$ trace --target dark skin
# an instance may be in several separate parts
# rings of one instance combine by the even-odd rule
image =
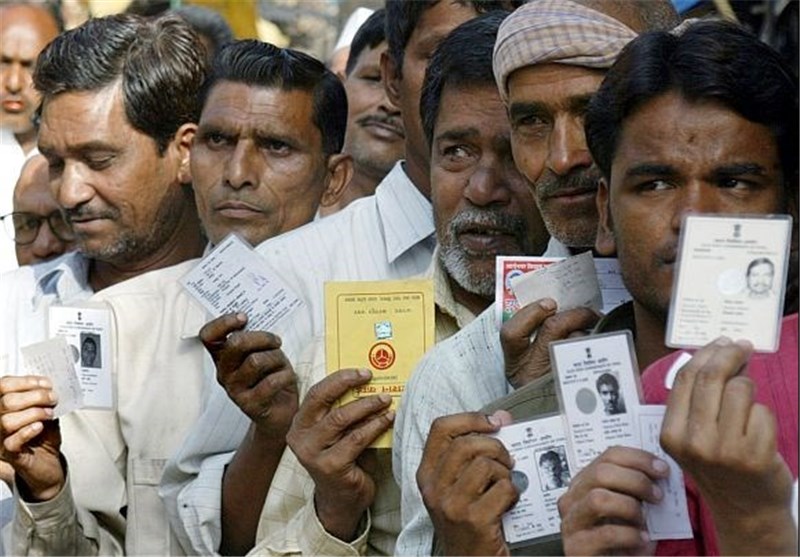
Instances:
[[[352,541],[358,534],[358,526],[364,513],[375,500],[376,485],[370,473],[370,459],[376,455],[367,448],[392,426],[395,413],[389,409],[391,397],[387,395],[376,395],[358,399],[338,407],[338,401],[351,389],[366,384],[373,377],[369,370],[343,369],[330,375],[312,387],[304,399],[287,436],[287,443],[311,477],[315,484],[314,502],[318,518],[327,532],[342,541]]]
[[[259,516],[268,490],[286,444],[286,434],[298,407],[298,395],[297,380],[292,367],[280,349],[280,339],[273,334],[261,331],[242,331],[248,320],[243,313],[225,315],[206,324],[200,331],[200,337],[213,359],[217,370],[217,379],[228,395],[251,420],[251,425],[243,442],[225,471],[222,488],[222,540],[219,553],[231,555],[243,555],[254,545]]]

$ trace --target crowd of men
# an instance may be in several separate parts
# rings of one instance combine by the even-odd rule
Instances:
[[[13,555],[296,555],[509,555],[502,519],[520,497],[509,452],[494,435],[505,424],[558,411],[548,345],[577,335],[631,330],[646,403],[667,405],[660,444],[685,472],[693,539],[651,541],[642,503],[658,503],[669,468],[659,456],[631,447],[612,447],[575,474],[555,449],[539,456],[549,489],[559,489],[560,537],[512,549],[531,555],[670,554],[797,554],[798,331],[797,327],[798,71],[741,26],[719,21],[681,21],[669,0],[389,1],[358,29],[342,76],[307,54],[253,40],[233,40],[218,19],[190,11],[99,17],[67,32],[47,2],[0,2],[0,134],[3,225],[9,233],[0,280],[0,475],[12,490],[13,512],[3,529],[4,550]],[[748,340],[720,338],[695,352],[669,390],[663,383],[678,354],[664,342],[682,223],[688,213],[792,216],[791,262],[778,353],[754,355]],[[433,280],[436,344],[417,365],[396,412],[384,393],[338,403],[346,393],[371,381],[371,369],[326,370],[324,283],[408,278]],[[597,257],[616,257],[631,300],[603,316],[586,307],[563,310],[549,297],[525,306],[499,328],[494,308],[496,256],[566,257],[590,251]],[[247,313],[236,312],[211,319],[179,281],[232,232],[250,243],[258,259],[303,302],[269,331],[249,329]],[[69,305],[108,310],[112,349],[109,363],[96,336],[83,337],[78,356],[84,367],[107,367],[113,376],[113,408],[84,408],[56,417],[60,396],[53,379],[28,372],[21,349],[48,339],[50,308]],[[594,383],[605,415],[624,414],[631,404],[609,373]],[[393,427],[393,449],[372,449],[373,442]]]

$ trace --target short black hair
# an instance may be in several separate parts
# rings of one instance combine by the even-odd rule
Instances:
[[[617,392],[619,391],[619,381],[613,374],[609,373],[604,373],[599,376],[596,382],[596,387],[599,392],[602,385],[607,385],[613,390]]]
[[[176,13],[182,18],[200,35],[208,39],[210,43],[212,52],[208,53],[213,57],[218,50],[223,46],[231,42],[235,39],[233,31],[221,14],[214,10],[200,6],[188,5],[183,5],[167,13]]]
[[[79,91],[98,91],[120,80],[127,119],[134,128],[154,139],[162,155],[181,125],[199,120],[197,92],[206,75],[205,51],[196,34],[184,21],[174,15],[151,20],[127,14],[118,14],[101,18],[91,19],[79,27],[58,36],[39,55],[33,77],[34,86],[42,95],[42,106],[61,93]]]
[[[645,103],[668,92],[675,91],[690,101],[712,101],[728,108],[749,121],[767,126],[774,132],[788,194],[796,197],[798,165],[798,77],[777,52],[740,26],[729,22],[709,21],[692,24],[680,35],[663,32],[644,33],[625,47],[590,103],[585,122],[587,142],[593,158],[606,179],[610,179],[611,169],[624,123]]]
[[[395,64],[397,74],[401,75],[405,49],[412,34],[424,12],[436,5],[441,0],[386,0],[386,38],[388,45],[388,52]],[[522,4],[524,0],[458,0],[461,4],[471,6],[480,14],[495,10],[503,10],[509,12]]]
[[[420,107],[420,115],[428,145],[432,148],[435,123],[438,116],[443,92],[446,87],[474,87],[488,85],[496,87],[492,64],[492,56],[495,41],[500,24],[510,14],[500,11],[494,11],[465,22],[451,32],[438,46],[427,67],[421,92]]]
[[[764,257],[760,257],[753,260],[748,264],[746,271],[746,275],[748,278],[751,273],[753,268],[760,265],[768,265],[772,270],[773,274],[775,270],[775,266],[773,262],[768,258]]]
[[[345,70],[345,74],[349,75],[355,67],[362,52],[368,48],[374,48],[381,43],[385,41],[385,26],[386,12],[383,8],[372,13],[366,21],[358,29],[351,43]]]
[[[218,82],[227,81],[242,83],[255,87],[276,88],[287,91],[296,90],[311,92],[313,96],[313,108],[312,121],[321,133],[323,150],[326,156],[340,152],[343,145],[347,121],[347,98],[342,82],[317,59],[293,49],[282,48],[256,40],[239,40],[222,47],[214,59],[211,72],[203,85],[199,96],[202,109],[211,90]]]

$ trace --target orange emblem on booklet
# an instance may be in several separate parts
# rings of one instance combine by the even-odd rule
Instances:
[[[392,366],[395,360],[395,352],[393,348],[390,344],[383,342],[379,342],[372,346],[369,353],[369,361],[374,368],[378,370],[385,370]]]

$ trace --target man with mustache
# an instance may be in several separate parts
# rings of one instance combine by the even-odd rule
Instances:
[[[202,416],[165,472],[162,489],[176,531],[185,532],[195,552],[242,551],[250,549],[256,536],[255,528],[230,545],[228,520],[246,523],[229,510],[246,498],[266,497],[268,488],[272,493],[291,492],[262,513],[267,535],[279,535],[279,551],[319,554],[350,553],[368,542],[372,550],[392,554],[398,527],[396,504],[372,505],[375,482],[392,484],[387,455],[378,455],[379,467],[365,470],[359,457],[374,438],[392,426],[392,413],[386,411],[390,402],[378,396],[366,397],[338,409],[336,402],[345,391],[369,382],[370,375],[350,370],[324,377],[324,365],[315,367],[314,346],[324,334],[323,282],[327,280],[374,280],[411,277],[425,272],[431,265],[434,225],[428,197],[430,193],[430,152],[419,118],[419,94],[428,60],[436,46],[453,29],[483,11],[506,8],[500,2],[394,1],[387,3],[387,36],[390,48],[382,59],[382,74],[393,105],[401,107],[405,129],[406,159],[394,167],[373,195],[356,201],[340,212],[258,248],[274,269],[308,304],[276,327],[284,354],[296,365],[302,394],[312,388],[316,396],[303,397],[295,422],[311,458],[294,460],[290,480],[274,484],[268,475],[260,473],[265,452],[254,433],[258,425],[236,406],[258,406],[261,413],[270,403],[258,392],[270,378],[258,378],[258,366],[245,363],[268,360],[265,348],[248,344],[242,316],[228,315],[209,323],[201,335],[214,352],[223,389],[215,388]],[[240,389],[229,380],[243,374],[250,378],[247,388]],[[320,482],[312,485],[295,481],[295,471]],[[309,498],[305,486],[320,488]],[[362,522],[369,507],[369,528]],[[289,519],[301,524],[287,529]],[[467,310],[458,313],[473,318]]]
[[[599,0],[585,2],[592,7],[565,0],[540,0],[521,6],[502,23],[495,45],[494,70],[500,95],[507,107],[511,130],[511,145],[516,165],[533,185],[533,192],[551,236],[550,254],[564,255],[593,246],[598,210],[589,208],[598,184],[593,182],[591,195],[585,185],[599,175],[589,155],[583,132],[583,112],[604,74],[624,45],[636,35],[635,29],[672,25],[678,17],[669,2],[618,2]],[[447,481],[437,482],[431,477],[417,488],[417,470],[434,469],[454,438],[467,437],[474,423],[449,425],[447,429],[431,435],[432,442],[426,447],[427,434],[437,417],[477,409],[508,394],[549,369],[548,343],[593,326],[599,316],[585,308],[557,313],[554,301],[546,299],[521,309],[498,333],[491,308],[447,341],[434,347],[415,370],[398,412],[393,449],[393,470],[402,491],[403,530],[397,541],[397,554],[427,555],[433,550],[434,524],[426,509],[426,502],[439,529],[451,526],[436,513],[445,495],[458,495]],[[470,536],[446,538],[448,544],[439,549],[457,554],[489,550],[471,545]],[[451,466],[446,476],[452,480],[460,475]],[[573,217],[572,210],[583,211],[583,220]],[[473,460],[467,455],[461,455],[464,465]]]
[[[4,419],[2,458],[16,468],[18,516],[32,517],[27,504],[40,503],[58,496],[64,502],[66,471],[51,444],[59,435],[59,423],[52,420],[52,382],[40,376],[18,376],[23,370],[20,348],[45,339],[49,306],[85,300],[96,291],[145,272],[167,266],[201,254],[204,243],[189,184],[188,156],[198,114],[196,95],[206,71],[200,43],[190,28],[177,18],[148,21],[133,17],[114,16],[95,20],[54,39],[39,56],[32,80],[42,97],[39,149],[49,165],[50,186],[72,225],[79,250],[44,263],[24,267],[0,277],[0,305],[4,322],[0,348],[0,393],[3,409],[15,415]],[[50,547],[48,536],[62,534],[68,545],[42,552],[60,554],[98,551],[81,545],[73,529],[36,531],[26,538],[33,546]],[[38,423],[17,436],[19,426],[30,421]],[[83,485],[79,493],[95,493],[98,489]],[[73,463],[84,462],[90,453],[72,458]],[[18,450],[27,456],[20,463]]]
[[[25,504],[17,514],[34,518],[15,523],[15,554],[42,547],[50,554],[112,553],[124,548],[128,554],[182,554],[182,550],[173,536],[156,488],[164,464],[200,412],[204,383],[212,377],[197,332],[207,318],[177,281],[198,263],[193,260],[147,274],[100,292],[92,301],[105,302],[113,313],[118,407],[113,411],[80,411],[61,418],[62,444],[54,435],[43,442],[51,452],[40,449],[36,438],[5,453],[25,480],[35,485],[61,480],[59,495],[52,499],[41,496],[33,512]],[[238,41],[223,48],[199,94],[202,109],[191,153],[192,183],[201,220],[212,245],[232,232],[255,244],[311,221],[321,200],[333,199],[350,176],[350,158],[340,153],[346,123],[346,98],[341,82],[318,61],[303,54],[257,41]],[[51,389],[22,380],[3,391],[3,421],[2,436],[8,441],[24,437],[25,428],[35,427],[54,403]],[[283,451],[285,432],[296,408],[296,394],[274,403],[265,427],[269,429],[275,463]],[[291,390],[295,373],[278,349],[274,351],[273,380]],[[63,535],[48,534],[47,524],[36,519],[46,515],[73,516],[58,523]],[[62,457],[70,464],[68,477],[58,477]],[[7,405],[21,394],[31,398],[31,404]],[[118,506],[120,496],[127,502],[127,512]],[[124,462],[124,472],[117,472],[116,460]],[[102,489],[82,489],[89,484]],[[70,510],[79,509],[76,520]]]
[[[374,194],[374,190],[404,153],[404,133],[402,119],[398,108],[389,100],[381,79],[380,59],[387,47],[385,39],[385,10],[381,9],[371,14],[356,33],[350,46],[343,80],[348,99],[348,126],[343,150],[353,157],[354,176],[347,185],[339,201],[334,205],[321,207],[320,214],[324,216],[340,210],[355,199]]]
[[[26,158],[33,153],[36,145],[36,133],[33,117],[39,102],[39,96],[33,86],[32,75],[36,58],[45,45],[58,35],[61,29],[61,22],[57,21],[55,9],[43,4],[12,2],[0,5],[0,56],[2,60],[0,67],[0,158],[3,162],[0,172],[0,216],[12,212],[12,198],[14,187]],[[5,237],[0,237],[0,273],[17,268],[14,242]]]

